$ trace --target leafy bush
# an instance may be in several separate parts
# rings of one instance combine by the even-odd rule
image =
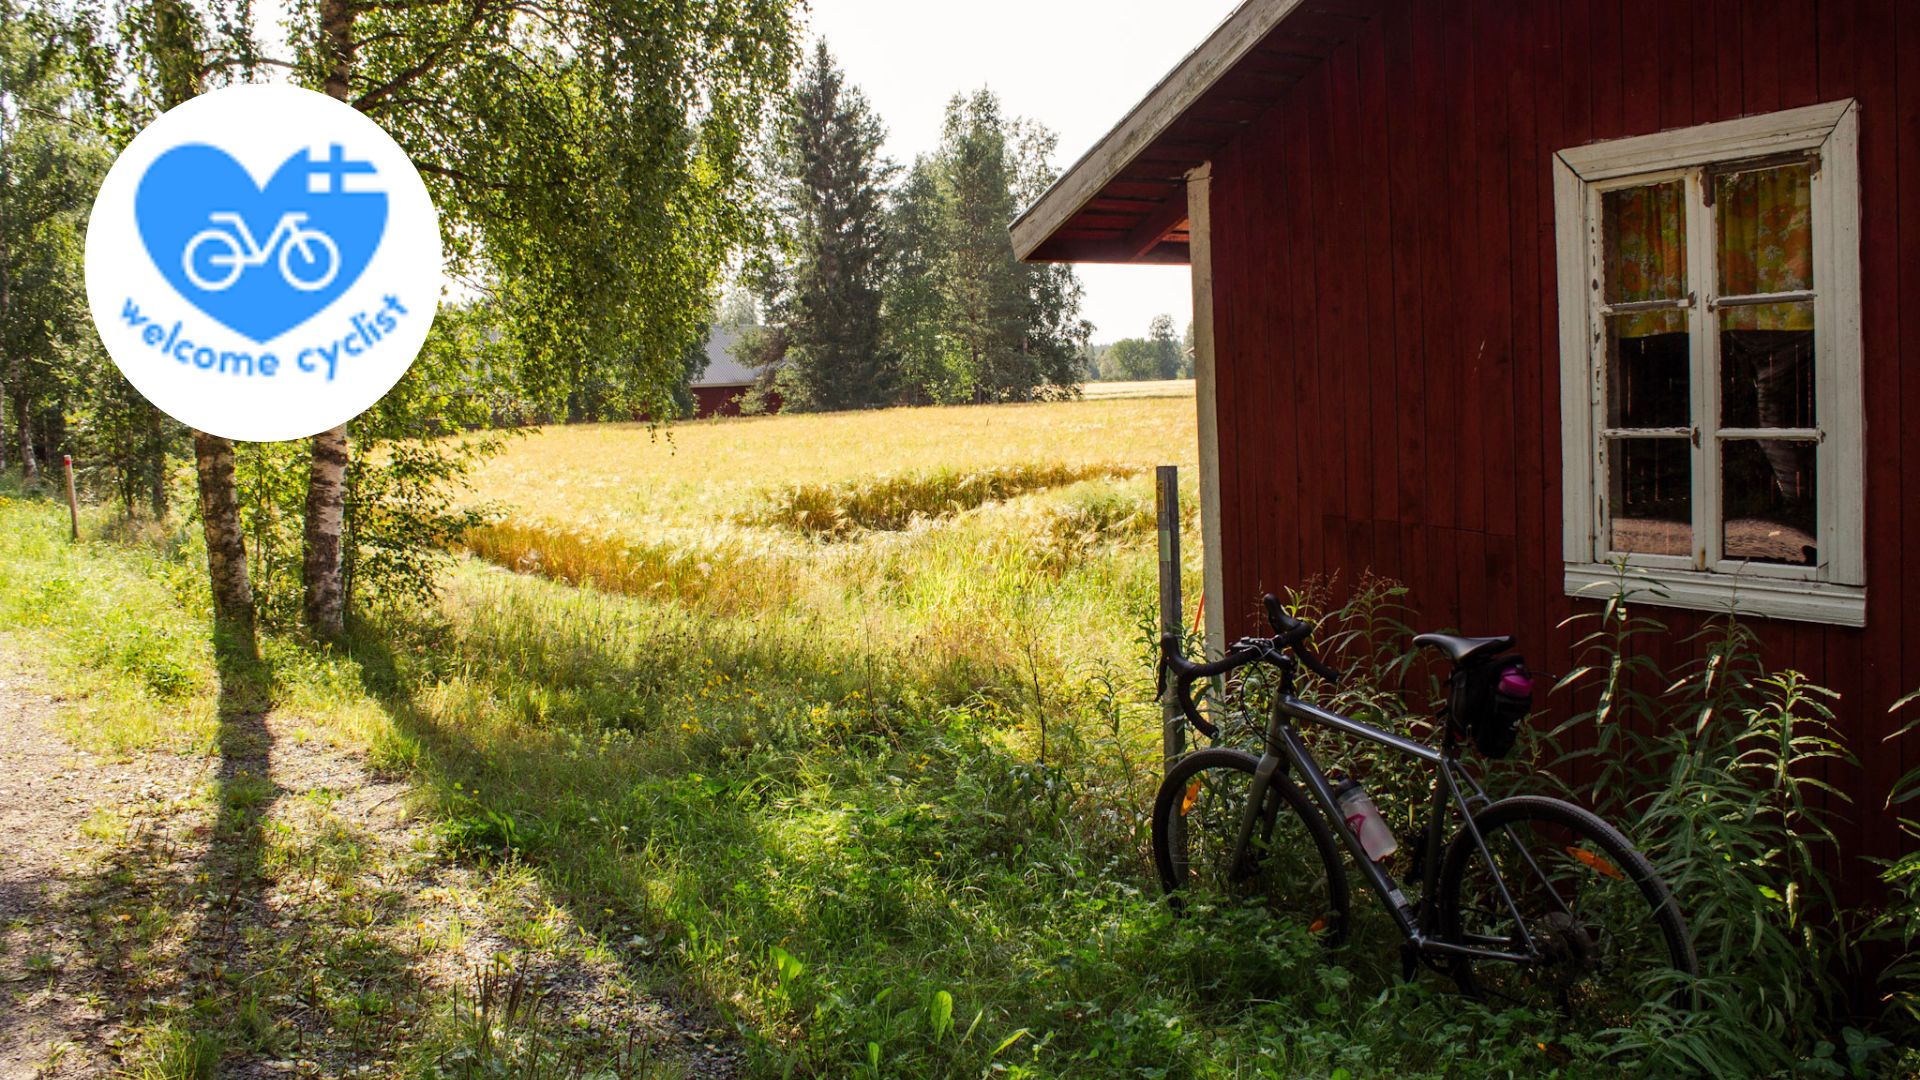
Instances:
[[[1646,648],[1671,632],[1632,603],[1648,586],[1623,574],[1613,595],[1597,610],[1574,617],[1590,628],[1577,644],[1579,665],[1559,682],[1551,700],[1576,704],[1552,727],[1543,707],[1509,760],[1481,764],[1496,795],[1513,788],[1558,790],[1623,827],[1661,872],[1681,902],[1704,968],[1691,990],[1698,1010],[1652,1010],[1631,1030],[1604,1033],[1593,1052],[1661,1075],[1856,1074],[1890,1044],[1878,1037],[1842,1027],[1843,994],[1836,975],[1846,944],[1843,929],[1824,913],[1836,910],[1835,894],[1821,866],[1822,849],[1834,847],[1833,814],[1845,796],[1822,780],[1827,763],[1851,760],[1833,727],[1835,694],[1795,672],[1766,670],[1753,631],[1735,617],[1715,618],[1684,643],[1695,658],[1670,672]],[[1295,615],[1317,621],[1320,649],[1349,675],[1327,698],[1340,710],[1419,739],[1433,737],[1430,717],[1443,692],[1412,650],[1407,590],[1390,581],[1364,576],[1343,605],[1329,603],[1337,582],[1318,581],[1288,595]],[[1427,807],[1428,777],[1417,763],[1311,728],[1302,734],[1328,767],[1362,778],[1396,832],[1407,839]],[[1886,870],[1897,901],[1883,931],[1908,951],[1892,972],[1897,1000],[1911,1009],[1920,998],[1897,996],[1920,974],[1919,855]],[[1226,738],[1257,748],[1269,690],[1256,668],[1236,688],[1246,707],[1226,714]],[[1577,768],[1588,778],[1576,792],[1566,787]],[[1902,786],[1908,796],[1920,794],[1919,773]]]
[[[1890,892],[1888,907],[1872,926],[1871,938],[1892,948],[1896,954],[1881,975],[1889,1007],[1894,1013],[1894,1020],[1908,1034],[1907,1045],[1912,1046],[1920,1034],[1920,850],[1913,850],[1885,865],[1880,876]],[[1920,767],[1903,774],[1889,794],[1886,806],[1891,809],[1920,799]],[[1901,816],[1899,826],[1910,837],[1920,841],[1920,821]],[[1895,712],[1920,701],[1920,690],[1897,701],[1892,708]],[[1904,737],[1920,728],[1920,719],[1904,725],[1892,738]],[[1909,1050],[1909,1058],[1920,1056]],[[1920,1068],[1920,1060],[1909,1062]]]
[[[1835,911],[1833,888],[1820,867],[1820,849],[1835,844],[1826,797],[1843,801],[1844,795],[1820,779],[1825,762],[1849,759],[1832,724],[1834,692],[1813,684],[1796,672],[1765,669],[1753,631],[1733,616],[1716,617],[1685,642],[1696,656],[1676,671],[1665,670],[1640,644],[1668,637],[1666,625],[1638,611],[1633,599],[1652,587],[1624,575],[1600,611],[1574,616],[1592,627],[1576,645],[1582,663],[1555,687],[1592,700],[1551,731],[1551,740],[1574,744],[1545,763],[1564,776],[1583,763],[1593,777],[1582,792],[1600,813],[1631,824],[1638,843],[1682,900],[1703,966],[1696,992],[1706,1019],[1675,1012],[1623,1037],[1619,1045],[1664,1069],[1755,1075],[1810,1068],[1832,1025],[1841,929],[1817,913]]]

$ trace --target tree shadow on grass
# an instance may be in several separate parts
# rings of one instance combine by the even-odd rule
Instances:
[[[280,822],[304,792],[289,777],[268,718],[273,706],[273,675],[248,640],[217,633],[214,654],[219,682],[212,752],[218,757],[208,778],[211,819],[186,811],[159,814],[119,843],[72,892],[67,919],[83,930],[89,971],[84,976],[104,1004],[95,1034],[134,1074],[247,1076],[278,1074],[267,1063],[307,1058],[331,1074],[389,1061],[382,1048],[404,1042],[394,1028],[406,1018],[393,1003],[425,999],[407,957],[380,939],[343,923],[344,896],[358,887],[350,879],[340,894],[321,884],[319,842],[307,867],[295,845],[307,840]]]
[[[611,959],[627,983],[642,990],[642,997],[621,1006],[663,1051],[666,1074],[735,1076],[743,1051],[725,1032],[730,1011],[719,995],[667,958],[679,926],[663,925],[645,896],[634,890],[607,890],[606,879],[582,881],[583,858],[597,849],[573,843],[555,808],[535,812],[540,795],[519,785],[522,768],[551,769],[539,746],[507,746],[479,741],[466,726],[446,722],[421,702],[425,686],[384,637],[368,633],[357,638],[352,649],[364,691],[374,698],[415,755],[413,777],[424,788],[453,839],[453,855],[465,864],[496,875],[531,870],[543,896],[567,913],[567,921],[597,940],[592,952]],[[561,985],[571,980],[576,998],[592,998],[595,991],[578,985],[585,975],[549,970],[581,949],[578,942],[559,948],[524,948],[523,962]],[[622,1077],[654,1075],[623,1063],[634,1053],[602,1040],[600,1050],[607,1060],[583,1062]],[[759,836],[715,826],[712,843],[761,850],[765,841]],[[593,869],[617,875],[617,868],[598,866]]]
[[[939,705],[922,700],[875,704],[871,687],[898,673],[867,670],[856,645],[824,647],[801,632],[770,634],[750,626],[718,631],[694,619],[662,625],[635,610],[631,624],[582,614],[566,601],[552,610],[517,612],[484,603],[470,621],[363,634],[351,649],[362,683],[403,738],[442,815],[475,862],[524,864],[577,924],[603,939],[634,980],[705,1016],[737,1019],[761,1063],[775,1069],[823,1051],[821,1047],[762,1044],[755,1032],[784,1039],[793,1026],[777,1015],[791,1003],[774,991],[766,1001],[742,1002],[738,966],[771,965],[775,949],[800,950],[820,968],[865,962],[834,954],[837,942],[910,952],[932,901],[896,860],[917,850],[907,838],[918,810],[893,819],[895,789],[885,784],[794,803],[791,812],[768,805],[823,762],[835,756],[828,743],[873,759],[900,758],[880,773],[910,774],[914,735],[900,725],[940,732],[944,723],[902,719]],[[820,723],[810,704],[832,705],[837,715]],[[760,705],[778,683],[779,707]],[[983,738],[980,753],[1002,753]],[[696,730],[718,717],[720,730]]]

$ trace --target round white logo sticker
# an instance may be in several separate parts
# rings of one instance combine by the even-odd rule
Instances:
[[[212,91],[168,111],[139,134],[118,157],[96,198],[86,238],[86,284],[93,319],[109,354],[134,387],[164,412],[190,427],[237,440],[276,441],[306,437],[344,423],[376,402],[409,368],[429,332],[442,289],[442,254],[437,212],[408,156],[378,125],[344,103],[308,90],[282,85],[243,85]]]

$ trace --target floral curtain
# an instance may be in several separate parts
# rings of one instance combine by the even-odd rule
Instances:
[[[1800,291],[1812,289],[1811,164],[1797,164],[1715,177],[1715,208],[1719,239],[1719,295],[1734,296]],[[1812,331],[1813,327],[1812,304],[1801,303],[1742,306],[1725,309],[1722,330]]]
[[[1811,164],[1795,164],[1721,175],[1713,178],[1718,239],[1718,295],[1739,296],[1812,289]],[[1603,197],[1607,301],[1614,304],[1679,298],[1687,295],[1685,183],[1678,180],[1608,192]],[[1813,319],[1811,303],[1743,305],[1722,310],[1720,330],[1812,330]],[[1673,330],[1672,318],[1659,312],[1622,317],[1615,331],[1622,337],[1642,337]]]

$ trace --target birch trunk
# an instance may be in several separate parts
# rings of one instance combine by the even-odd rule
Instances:
[[[236,481],[234,449],[231,440],[193,430],[198,503],[208,554],[209,577],[215,609],[216,645],[237,644],[248,657],[256,655],[253,604]],[[200,92],[201,53],[188,12],[178,0],[162,0],[154,5],[155,26],[150,48],[160,65],[161,98],[168,109],[183,103]]]
[[[346,426],[342,425],[313,437],[304,529],[304,617],[311,632],[323,639],[337,639],[344,634],[345,603],[342,558],[342,531],[344,519],[345,471],[350,457]],[[320,0],[320,36],[327,63],[323,92],[343,102],[349,99],[350,75],[354,58],[353,34],[355,11],[350,0]]]
[[[344,482],[349,450],[345,425],[314,435],[304,527],[305,550],[303,572],[305,587],[304,615],[311,632],[324,639],[338,638],[344,631],[344,606],[341,541],[344,518]]]
[[[198,481],[199,505],[207,546],[209,577],[214,604],[216,628],[237,635],[251,651],[254,631],[254,611],[235,481],[235,456],[231,441],[196,430],[193,434]]]

